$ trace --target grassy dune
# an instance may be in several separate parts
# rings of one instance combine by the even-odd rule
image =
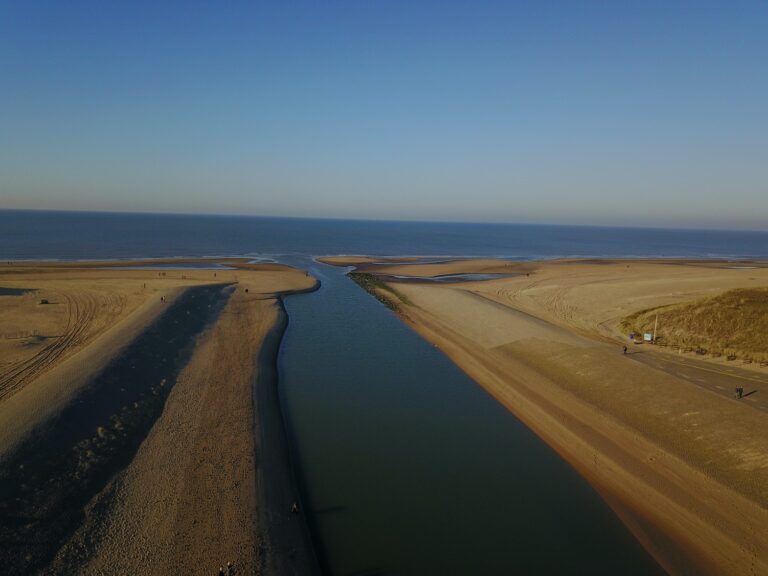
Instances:
[[[626,331],[644,332],[653,330],[656,317],[658,313],[658,336],[669,345],[705,349],[710,353],[768,362],[768,288],[731,289],[718,296],[688,303],[643,310],[627,317],[622,322],[622,328]]]
[[[351,279],[389,308],[395,312],[401,312],[400,307],[398,304],[381,293],[383,291],[388,292],[397,297],[398,300],[404,304],[409,304],[408,300],[404,296],[388,285],[375,275],[367,273],[356,272],[352,272],[348,274]]]

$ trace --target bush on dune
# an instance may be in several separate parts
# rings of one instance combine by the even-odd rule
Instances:
[[[731,289],[720,295],[688,303],[661,307],[640,311],[625,318],[621,325],[624,330],[638,332],[652,331],[658,314],[658,334],[666,344],[706,349],[710,352],[736,356],[741,358],[764,361],[768,360],[768,288]]]

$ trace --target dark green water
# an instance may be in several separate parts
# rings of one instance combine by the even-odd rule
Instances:
[[[433,347],[405,326],[387,309],[345,277],[343,270],[298,259],[288,262],[308,268],[324,285],[318,292],[286,298],[290,321],[281,352],[281,392],[314,539],[326,572],[335,575],[411,574],[642,575],[663,573],[588,484],[540,440]]]

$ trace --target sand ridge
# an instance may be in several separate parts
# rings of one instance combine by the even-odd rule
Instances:
[[[354,266],[357,272],[369,273],[386,276],[395,276],[432,277],[460,274],[523,274],[535,270],[535,264],[524,262],[493,258],[460,259],[448,258],[404,257],[376,258],[357,256],[320,257],[319,262],[339,266]]]
[[[218,321],[202,339],[191,360],[180,376],[168,400],[165,410],[129,466],[104,493],[105,505],[96,500],[91,503],[92,517],[87,518],[79,533],[60,554],[65,557],[74,548],[90,549],[92,553],[80,570],[84,574],[216,573],[219,566],[231,560],[242,575],[256,573],[259,568],[255,463],[256,451],[253,424],[253,404],[249,401],[255,366],[254,359],[262,340],[276,318],[275,303],[269,300],[247,301],[242,290],[232,296]]]
[[[45,573],[77,572],[87,574],[217,573],[218,567],[232,560],[239,574],[274,573],[273,565],[313,566],[312,547],[291,550],[292,558],[282,559],[283,550],[270,550],[271,526],[264,525],[262,509],[275,507],[274,503],[259,501],[257,470],[261,476],[282,473],[278,470],[259,470],[260,443],[270,440],[260,438],[253,387],[262,371],[260,349],[284,316],[279,300],[283,295],[316,289],[317,281],[301,270],[275,264],[255,264],[229,260],[235,270],[169,270],[103,269],[104,264],[82,267],[80,263],[6,267],[0,275],[0,286],[25,285],[41,292],[50,291],[78,297],[84,292],[126,295],[132,306],[122,308],[117,321],[107,313],[94,315],[105,327],[92,333],[0,403],[0,453],[11,451],[28,436],[75,400],[93,377],[191,286],[218,285],[233,293],[218,318],[200,337],[185,368],[176,379],[164,409],[129,464],[90,500],[80,529],[62,547]],[[293,522],[279,528],[287,541],[306,542],[303,517],[293,515],[286,509],[270,513],[290,515]],[[7,311],[18,305],[15,318],[22,319],[24,305],[41,306],[44,311],[56,312],[52,306],[9,299],[0,303]],[[278,403],[259,410],[281,411]]]

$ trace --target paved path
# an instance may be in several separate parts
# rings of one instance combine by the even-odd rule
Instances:
[[[628,358],[666,372],[677,377],[684,379],[692,383],[743,403],[751,407],[768,412],[768,369],[762,374],[734,366],[721,366],[684,356],[680,356],[648,350],[631,349]],[[745,396],[740,400],[735,399],[735,389],[738,385],[743,387]]]
[[[768,412],[768,367],[762,373],[744,369],[734,365],[720,365],[704,361],[686,354],[680,355],[664,351],[649,345],[630,345],[627,359],[638,362],[694,384],[756,409]],[[469,291],[464,292],[495,306],[499,310],[529,321],[525,328],[525,336],[530,337],[542,330],[546,330],[548,334],[541,336],[558,342],[559,337],[552,336],[558,334],[571,340],[575,338],[585,343],[602,343],[609,355],[615,349],[621,352],[615,340],[605,336],[589,335],[573,331],[541,318],[516,309],[508,303],[498,301],[485,294]],[[735,399],[735,390],[737,386],[743,387],[745,396],[740,400]],[[512,334],[507,330],[502,330],[496,337],[502,339],[509,339]],[[492,337],[493,326],[483,326],[485,336]],[[496,328],[500,326],[507,327],[507,323],[502,315]]]

